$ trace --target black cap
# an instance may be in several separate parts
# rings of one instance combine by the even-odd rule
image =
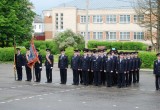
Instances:
[[[22,50],[20,48],[16,48],[16,50]]]
[[[138,54],[140,52],[135,52],[135,54]]]
[[[156,56],[160,56],[160,53],[157,53]]]
[[[59,50],[62,52],[66,50],[64,49]]]
[[[122,55],[124,54],[124,52],[120,52],[117,54]]]
[[[104,49],[99,49],[99,52],[104,52]]]
[[[83,52],[88,52],[88,49],[84,48],[86,49],[83,49]]]
[[[78,52],[78,50],[74,50],[74,52]]]
[[[48,48],[45,50],[50,52],[51,50]]]

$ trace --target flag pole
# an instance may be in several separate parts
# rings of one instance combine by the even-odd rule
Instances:
[[[16,81],[16,46],[15,39],[15,35],[14,37],[14,78]]]
[[[32,66],[33,74],[33,83],[35,81],[35,77],[34,76],[35,72],[34,69],[34,65]]]

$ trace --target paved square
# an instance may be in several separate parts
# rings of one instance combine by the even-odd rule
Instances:
[[[56,64],[53,71],[53,83],[49,84],[43,83],[46,81],[45,72],[43,68],[42,75],[42,79],[41,83],[29,82],[25,82],[26,79],[25,70],[23,70],[23,82],[18,82],[14,81],[13,69],[13,65],[9,64],[0,64],[0,110],[159,110],[160,106],[160,91],[155,91],[154,81],[154,77],[152,72],[140,72],[141,76],[140,77],[140,84],[133,85],[127,88],[121,88],[121,89],[114,87],[110,88],[106,88],[105,86],[100,87],[90,86],[86,86],[81,85],[77,86],[70,85],[72,84],[72,71],[68,68],[68,78],[67,85],[60,85],[60,78],[59,71]]]

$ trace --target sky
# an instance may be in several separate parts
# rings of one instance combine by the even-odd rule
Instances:
[[[35,8],[35,12],[40,15],[42,15],[42,11],[45,10],[49,9],[60,4],[65,3],[70,1],[74,1],[72,0],[30,0],[33,4]]]

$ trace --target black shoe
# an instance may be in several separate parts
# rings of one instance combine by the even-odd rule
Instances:
[[[19,79],[18,79],[15,81],[23,81]]]
[[[48,81],[44,83],[50,83]]]

